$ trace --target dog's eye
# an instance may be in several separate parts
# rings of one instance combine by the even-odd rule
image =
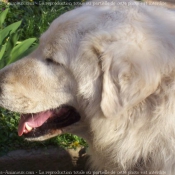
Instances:
[[[46,62],[49,63],[54,63],[54,61],[50,58],[46,58]]]
[[[46,58],[45,60],[48,65],[50,64],[59,65],[63,65],[50,58]]]

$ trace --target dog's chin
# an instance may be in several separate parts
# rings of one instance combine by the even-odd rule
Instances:
[[[21,136],[23,135],[27,140],[32,141],[42,141],[61,134],[66,127],[71,125],[79,121],[80,120],[80,116],[79,114],[74,107],[65,105],[63,105],[55,109],[49,110],[44,111],[32,114],[21,114],[21,116],[18,128],[18,135]]]

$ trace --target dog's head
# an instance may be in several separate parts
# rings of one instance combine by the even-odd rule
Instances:
[[[41,36],[39,47],[30,55],[6,67],[0,71],[0,105],[10,110],[21,113],[21,118],[18,130],[19,135],[25,135],[32,140],[43,140],[59,134],[63,132],[70,132],[77,133],[82,130],[86,136],[89,130],[88,125],[91,119],[97,114],[106,120],[110,117],[115,117],[134,107],[143,101],[148,97],[155,92],[161,81],[161,77],[169,72],[174,64],[169,58],[173,56],[172,49],[169,50],[170,47],[175,48],[175,43],[166,37],[171,37],[171,30],[168,35],[161,36],[155,31],[166,32],[162,29],[147,25],[151,20],[137,13],[124,8],[120,12],[117,8],[105,7],[82,7],[65,14],[61,16],[53,22],[47,31]],[[141,26],[138,20],[143,20]],[[154,51],[161,50],[161,54]],[[132,23],[130,22],[133,17]]]
[[[76,128],[71,126],[78,125],[84,125],[85,113],[83,108],[89,105],[88,97],[95,95],[94,89],[90,89],[86,84],[93,84],[94,71],[99,68],[95,65],[99,61],[84,59],[84,55],[80,55],[81,45],[86,34],[96,29],[95,22],[99,23],[100,13],[93,10],[89,7],[84,7],[64,14],[53,22],[45,33],[40,37],[39,46],[33,53],[22,59],[2,69],[0,73],[0,106],[20,113],[21,117],[18,129],[18,135],[24,135],[32,140],[43,140],[68,131],[69,128]],[[99,17],[92,22],[92,16],[88,16],[91,10],[94,16],[96,13]],[[88,92],[85,100],[81,93],[83,91],[84,93]],[[79,80],[82,83],[81,88]],[[85,74],[81,74],[82,70]]]

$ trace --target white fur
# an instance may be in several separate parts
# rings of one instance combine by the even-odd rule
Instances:
[[[72,105],[78,110],[81,115],[81,121],[64,129],[65,132],[71,132],[81,136],[89,142],[91,169],[101,171],[105,170],[117,173],[124,171],[130,171],[141,174],[142,170],[148,172],[157,171],[152,174],[160,174],[164,172],[168,175],[175,175],[175,14],[167,9],[156,7],[150,7],[143,4],[130,6],[126,5],[107,6],[85,6],[74,10],[63,15],[54,21],[46,32],[41,36],[39,48],[34,53],[10,66],[0,71],[0,85],[2,93],[0,95],[0,105],[11,110],[23,113],[33,112],[37,112],[57,107],[62,104]],[[46,65],[46,58],[50,58],[57,62],[50,65]],[[117,4],[120,1],[113,1]]]

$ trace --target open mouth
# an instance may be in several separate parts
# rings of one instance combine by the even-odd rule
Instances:
[[[54,135],[54,133],[58,133],[58,131],[60,131],[59,133],[61,133],[62,128],[66,127],[80,120],[80,116],[76,109],[71,106],[61,106],[61,107],[54,109],[32,114],[21,114],[21,116],[18,128],[18,135],[20,136],[24,135],[27,138],[35,138],[46,135]]]

